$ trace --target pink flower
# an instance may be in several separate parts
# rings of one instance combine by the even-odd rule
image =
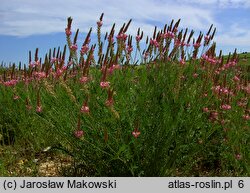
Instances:
[[[116,38],[119,40],[121,40],[126,41],[127,37],[127,34],[123,33],[119,33],[121,34],[118,34]]]
[[[18,82],[18,80],[12,79],[12,80],[4,82],[3,84],[8,87],[13,86],[15,86]]]
[[[173,39],[175,35],[174,34],[173,32],[167,32],[164,34],[164,38],[169,38]]]
[[[250,115],[249,114],[245,114],[244,116],[243,114],[243,119],[246,120],[250,120]]]
[[[230,64],[230,66],[234,66],[238,63],[235,61],[231,61]]]
[[[194,48],[197,49],[200,47],[200,43],[197,43],[193,44]]]
[[[203,38],[205,39],[205,43],[208,43],[211,37],[208,35],[207,35]]]
[[[214,74],[215,73],[217,75],[221,74],[220,73],[220,70],[215,70]]]
[[[138,138],[141,133],[138,129],[139,128],[135,128],[135,129],[132,133],[132,135],[136,138]]]
[[[72,51],[76,51],[78,47],[77,44],[74,44],[70,46],[70,48]]]
[[[109,42],[113,43],[114,41],[114,40],[113,36],[109,36],[108,38]],[[118,37],[118,39],[119,39],[119,38]]]
[[[238,100],[237,104],[239,107],[243,107],[247,106],[248,100],[247,98],[240,98],[242,99]]]
[[[209,119],[213,121],[218,119],[218,114],[219,116],[218,112],[214,111],[215,112],[211,112],[209,118]]]
[[[67,66],[62,66],[62,70],[65,71],[67,70]]]
[[[45,78],[46,77],[46,73],[44,72],[34,72],[34,76],[39,80]]]
[[[32,68],[36,66],[40,66],[40,61],[38,60],[39,61],[34,61],[29,63],[29,67]]]
[[[57,77],[60,77],[63,73],[64,72],[63,69],[57,69],[56,74]]]
[[[109,75],[110,74],[112,74],[114,70],[116,70],[120,69],[120,66],[117,64],[113,64],[112,66],[108,68]],[[106,68],[102,69],[102,71],[106,70],[104,69]]]
[[[40,105],[36,107],[36,112],[41,113],[42,111],[42,106]]]
[[[150,39],[150,44],[156,46],[154,47],[159,47],[159,44],[156,39]]]
[[[242,158],[241,153],[240,155],[239,153],[235,155],[235,157],[237,160],[241,160]]]
[[[142,39],[141,38],[138,34],[136,37],[136,41],[138,42]]]
[[[133,47],[131,46],[127,46],[126,51],[127,49],[128,54],[129,54],[133,51]]]
[[[82,76],[80,79],[80,83],[87,83],[89,79],[88,78],[87,76]]]
[[[216,94],[220,94],[219,93],[221,89],[221,86],[219,85],[217,86],[213,86],[212,89]]]
[[[120,69],[121,68],[120,65],[116,64],[115,63],[112,67],[116,70]]]
[[[221,91],[221,92],[226,95],[229,94],[229,90],[227,88],[223,88],[219,90]]]
[[[73,61],[69,61],[67,65],[68,66],[70,67],[73,63]]]
[[[108,88],[110,86],[110,82],[105,81],[101,81],[103,82],[100,82],[100,86],[103,88]]]
[[[176,32],[174,33],[178,32],[178,28],[176,26],[173,30],[173,32]]]
[[[102,21],[98,21],[97,24],[98,27],[100,27],[104,24],[103,23]]]
[[[30,62],[29,65],[30,68],[36,67],[35,66],[34,62]]]
[[[13,98],[14,100],[18,100],[20,97],[18,95],[14,95]]]
[[[111,99],[107,99],[105,103],[106,106],[109,107],[113,105],[114,103],[114,101],[112,97]]]
[[[222,104],[221,107],[222,110],[230,110],[231,108],[231,106],[227,104]]]
[[[209,57],[205,54],[203,54],[202,57],[202,59],[207,60],[208,60]]]
[[[247,85],[249,86],[247,86],[244,88],[243,88],[247,94],[250,94],[250,84]]]
[[[176,35],[172,32],[169,32],[169,37],[173,39],[175,36]]]
[[[145,61],[148,57],[149,53],[147,52],[145,52],[144,57]]]
[[[208,107],[204,107],[202,110],[204,111],[202,112],[209,112],[209,111]]]
[[[186,60],[182,59],[181,58],[180,63],[183,67],[185,65],[185,61]]]
[[[181,44],[180,40],[176,38],[174,41],[174,45],[177,47],[179,47]]]
[[[83,137],[84,133],[84,131],[82,130],[77,130],[73,132],[75,133],[74,134],[76,138],[80,138]]]
[[[89,48],[88,44],[84,45],[83,45],[80,52],[82,53],[80,54],[86,54],[88,52]]]
[[[87,113],[87,115],[90,111],[88,106],[86,105],[88,104],[85,104],[81,107],[80,112],[83,113]]]
[[[67,28],[65,30],[66,35],[69,36],[72,34],[71,30]]]
[[[54,63],[59,60],[56,58],[52,58],[50,61],[52,63]]]
[[[111,75],[112,74],[114,70],[113,66],[112,66],[108,68],[108,73]]]
[[[194,78],[197,78],[198,76],[197,72],[196,74],[195,72],[193,75]]]
[[[240,80],[241,79],[237,76],[234,76],[233,79],[234,82],[239,82]]]

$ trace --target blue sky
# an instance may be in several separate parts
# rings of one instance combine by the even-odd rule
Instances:
[[[95,27],[100,14],[104,11],[104,22],[103,31],[105,32],[110,30],[112,24],[115,22],[118,27],[132,18],[132,24],[128,32],[135,36],[138,26],[148,35],[152,34],[155,25],[162,29],[165,23],[170,23],[171,19],[177,19],[181,18],[181,28],[187,28],[194,29],[198,34],[200,30],[205,33],[212,23],[217,27],[216,41],[218,50],[222,49],[225,54],[237,48],[239,52],[250,51],[250,0],[121,0],[43,0],[1,0],[0,13],[0,61],[9,62],[18,62],[27,63],[29,49],[33,52],[39,47],[39,56],[44,57],[45,53],[51,48],[62,46],[66,43],[64,33],[67,17],[73,17],[73,29],[80,28],[79,46],[84,39],[84,34],[88,31],[90,27]]]

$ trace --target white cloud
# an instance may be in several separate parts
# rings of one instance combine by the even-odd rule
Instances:
[[[73,16],[73,22],[72,29],[80,28],[80,32],[88,32],[90,27],[94,27],[93,33],[95,32],[96,22],[103,11],[104,13],[104,19],[103,32],[109,31],[113,23],[116,22],[116,30],[131,18],[133,20],[129,29],[129,32],[135,35],[138,28],[143,29],[146,35],[151,35],[155,25],[162,28],[165,23],[169,24],[172,19],[176,20],[181,18],[181,27],[186,28],[193,29],[197,32],[201,31],[205,32],[212,23],[217,27],[218,31],[216,38],[218,44],[232,46],[236,47],[241,46],[245,46],[249,48],[250,42],[250,27],[248,22],[238,22],[242,24],[233,24],[227,27],[228,23],[237,23],[232,15],[226,25],[218,18],[219,14],[229,8],[233,8],[250,9],[250,0],[104,0],[92,0],[90,1],[80,0],[1,0],[0,13],[0,35],[26,36],[40,34],[47,34],[57,32],[63,32],[67,24],[66,21],[69,16]]]
[[[215,39],[218,44],[222,44],[225,46],[230,46],[235,47],[242,46],[249,47],[250,45],[250,28],[240,26],[236,23],[235,23],[228,27],[229,30],[228,30],[222,34],[217,35]]]
[[[211,23],[216,23],[212,15],[212,11],[204,8],[193,7],[189,5],[183,5],[177,4],[172,1],[138,0],[136,2],[133,0],[122,1],[116,0],[109,0],[105,1],[99,0],[84,1],[78,0],[73,0],[69,1],[63,0],[59,1],[45,0],[41,1],[23,0],[1,0],[0,29],[0,34],[4,35],[25,36],[36,34],[45,34],[53,32],[63,32],[66,25],[66,19],[69,15],[73,17],[73,28],[80,28],[80,31],[87,32],[90,27],[95,27],[96,21],[102,12],[105,12],[104,20],[104,24],[108,25],[106,29],[109,30],[114,21],[120,26],[131,18],[133,19],[132,25],[136,24],[134,31],[139,27],[145,30],[153,29],[155,20],[162,27],[166,22],[170,23],[171,19],[182,19],[182,27],[189,27],[193,29],[202,30],[207,29]]]
[[[237,7],[245,8],[249,8],[250,6],[250,0],[178,0],[176,1],[188,4],[192,4],[192,3],[205,6],[213,6],[219,8],[217,7],[224,8],[239,8]]]

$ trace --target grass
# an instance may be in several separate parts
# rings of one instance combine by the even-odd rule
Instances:
[[[249,132],[249,60],[244,60],[235,53],[225,57],[215,56],[215,45],[211,42],[216,31],[212,32],[212,26],[208,31],[209,41],[202,42],[202,36],[197,37],[191,50],[186,49],[187,45],[182,47],[178,42],[185,42],[189,45],[193,32],[188,33],[178,29],[179,21],[171,24],[161,31],[155,30],[154,34],[144,51],[140,47],[139,41],[142,36],[138,30],[137,52],[143,56],[140,66],[134,66],[131,60],[129,48],[133,47],[131,35],[125,38],[126,31],[130,23],[124,24],[117,37],[116,45],[112,43],[113,29],[109,32],[109,38],[100,39],[102,15],[97,26],[97,34],[98,38],[97,47],[89,43],[90,32],[86,37],[79,52],[77,52],[77,31],[72,41],[71,27],[72,19],[68,19],[66,35],[70,55],[67,64],[65,59],[66,47],[62,50],[50,51],[45,57],[43,61],[39,60],[37,48],[33,63],[30,56],[30,65],[26,67],[2,67],[1,71],[0,98],[0,132],[1,149],[0,176],[43,176],[48,174],[40,171],[46,164],[54,171],[57,168],[53,175],[62,176],[250,176],[250,155],[248,150],[250,137]],[[203,45],[205,50],[202,56],[198,57],[200,46],[196,45]],[[94,53],[95,48],[98,52],[99,59],[95,62]],[[172,51],[167,49],[172,44],[174,45]],[[106,40],[107,48],[101,48]]]

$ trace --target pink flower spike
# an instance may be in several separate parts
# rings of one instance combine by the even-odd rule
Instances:
[[[45,78],[46,77],[46,73],[44,72],[34,72],[34,76],[39,80]]]
[[[136,41],[139,42],[140,42],[141,38],[141,37],[137,35],[136,37]]]
[[[132,133],[132,135],[136,138],[138,138],[141,133],[138,129],[137,127]]]
[[[86,76],[82,76],[80,79],[80,83],[87,83],[88,81],[88,77]]]
[[[4,82],[3,84],[8,87],[11,86],[15,86],[18,82],[18,80],[12,79],[12,80]]]
[[[204,93],[203,96],[206,97],[209,95],[206,93]]]
[[[53,63],[54,63],[59,60],[56,58],[52,58],[50,62]]]
[[[108,107],[113,106],[114,102],[113,98],[109,99],[107,99],[105,103],[106,106]]]
[[[90,111],[88,106],[86,105],[88,104],[85,104],[81,107],[80,112],[83,113],[87,113],[87,115]]]
[[[71,30],[67,28],[65,30],[66,35],[69,36],[72,34]]]
[[[210,40],[211,37],[208,35],[207,34],[204,38],[206,43]]]
[[[198,76],[197,72],[196,74],[195,72],[193,75],[194,78],[197,78]]]
[[[200,47],[200,43],[196,43],[193,45],[195,49],[199,48]]]
[[[230,110],[231,108],[231,106],[227,104],[223,104],[222,106],[221,104],[221,109],[224,110]]]
[[[246,120],[250,120],[250,115],[246,114],[244,116],[243,114],[243,119]]]
[[[108,68],[108,71],[110,75],[112,74],[114,70],[113,66],[112,66]]]
[[[73,63],[73,61],[69,61],[67,65],[68,66],[70,67]]]
[[[133,47],[131,46],[127,46],[126,51],[127,49],[128,54],[129,54],[133,51]]]
[[[63,74],[63,70],[61,69],[57,69],[56,74],[57,77],[59,77]]]
[[[79,139],[83,137],[84,135],[84,131],[82,130],[78,130],[74,131],[74,133],[75,137]]]
[[[219,116],[218,112],[214,111],[215,112],[210,112],[209,120],[210,119],[212,121],[214,121],[218,119],[218,114]]]
[[[18,95],[14,95],[13,98],[13,100],[18,100],[20,97]]]
[[[204,111],[202,112],[209,112],[209,111],[208,107],[204,107],[202,110]]]
[[[37,106],[36,108],[36,112],[41,113],[42,111],[42,106]]]
[[[72,51],[76,51],[78,47],[77,44],[74,44],[70,46],[70,48]]]
[[[233,81],[235,82],[239,82],[240,80],[241,79],[237,76],[234,76]]]
[[[113,43],[114,42],[114,38],[111,36],[108,37],[109,42]],[[119,39],[118,37],[117,39]]]
[[[237,160],[241,160],[242,158],[241,154],[236,154],[235,157]]]
[[[86,54],[88,52],[89,48],[88,44],[84,45],[83,45],[80,52],[82,53],[80,54]]]
[[[97,23],[98,27],[100,27],[104,24],[103,23],[102,21],[98,21]]]
[[[184,66],[185,65],[185,61],[186,60],[182,59],[180,60],[180,64]]]
[[[103,82],[100,82],[100,86],[103,88],[108,88],[110,86],[110,82],[105,81],[101,81]]]
[[[115,69],[119,70],[121,68],[120,65],[116,64],[116,65],[111,66]]]

